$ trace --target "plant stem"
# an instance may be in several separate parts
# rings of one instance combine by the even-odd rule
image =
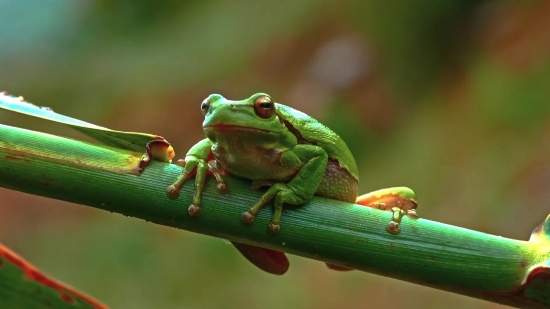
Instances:
[[[550,304],[550,274],[548,270],[550,249],[547,239],[548,221],[542,228],[543,237],[529,242],[504,238],[423,219],[403,219],[401,231],[398,235],[389,234],[385,228],[391,217],[391,213],[338,201],[317,197],[301,207],[287,207],[283,214],[280,234],[270,235],[266,230],[272,213],[267,208],[260,212],[252,226],[247,226],[240,222],[240,214],[261,197],[261,192],[249,189],[249,182],[226,177],[230,191],[226,196],[216,193],[216,182],[208,179],[203,197],[201,217],[190,217],[187,212],[194,190],[192,181],[184,186],[179,197],[173,200],[166,196],[165,189],[181,173],[181,167],[154,161],[141,176],[133,172],[142,154],[115,148],[101,146],[41,133],[0,125],[0,186],[15,190],[85,205],[143,219],[159,224],[281,251],[317,260],[350,267],[369,272],[500,303],[527,308],[547,308]],[[538,269],[536,273],[528,271]]]

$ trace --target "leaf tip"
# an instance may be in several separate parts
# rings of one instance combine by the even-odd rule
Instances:
[[[534,243],[537,242],[544,242],[550,244],[550,215],[548,215],[546,219],[538,226],[532,231],[529,241]]]

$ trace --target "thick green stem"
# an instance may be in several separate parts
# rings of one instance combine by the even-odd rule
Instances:
[[[140,218],[160,224],[249,244],[256,245],[322,261],[346,266],[382,275],[496,302],[528,308],[545,308],[550,306],[550,284],[548,266],[550,247],[547,236],[548,224],[541,226],[541,234],[530,242],[508,239],[422,219],[414,220],[404,217],[400,234],[392,235],[385,230],[392,213],[317,197],[301,207],[287,207],[283,215],[280,234],[272,235],[266,230],[272,214],[269,208],[262,210],[252,226],[241,224],[240,215],[260,198],[261,192],[250,190],[248,182],[226,178],[230,191],[226,196],[217,194],[215,180],[208,179],[204,193],[201,217],[190,217],[187,211],[194,192],[192,181],[183,187],[179,198],[173,200],[167,197],[165,190],[177,177],[181,170],[178,166],[155,162],[141,175],[134,173],[141,154],[109,147],[104,147],[36,132],[0,125],[0,186],[24,192],[59,199]]]

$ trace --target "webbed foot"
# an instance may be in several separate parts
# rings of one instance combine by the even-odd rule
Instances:
[[[256,216],[251,213],[249,212],[251,211],[247,211],[243,213],[242,213],[241,217],[241,221],[246,224],[252,224],[255,220]]]
[[[271,234],[278,234],[280,230],[280,224],[278,223],[270,222],[269,226],[268,224],[268,229]]]
[[[202,210],[200,205],[197,205],[191,204],[188,209],[188,211],[189,215],[193,217],[197,217],[201,214]]]

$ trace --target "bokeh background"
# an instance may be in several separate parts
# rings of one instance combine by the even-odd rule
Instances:
[[[381,1],[261,0],[249,1],[91,0],[0,0],[0,88],[36,104],[48,106],[60,113],[117,130],[145,132],[161,135],[171,141],[180,157],[202,137],[200,103],[209,93],[220,93],[231,99],[243,99],[258,91],[270,93],[275,100],[310,114],[338,132],[348,143],[357,160],[361,175],[360,192],[366,192],[385,187],[406,185],[418,192],[421,217],[498,235],[525,240],[550,211],[550,17],[550,1],[484,1],[462,0]],[[53,277],[62,280],[116,308],[495,308],[503,306],[361,272],[338,273],[327,270],[323,263],[292,256],[290,272],[281,278],[264,274],[245,261],[236,250],[221,240],[165,227],[87,207],[0,189],[0,240]],[[0,123],[76,138],[83,137],[61,126],[2,111]]]

